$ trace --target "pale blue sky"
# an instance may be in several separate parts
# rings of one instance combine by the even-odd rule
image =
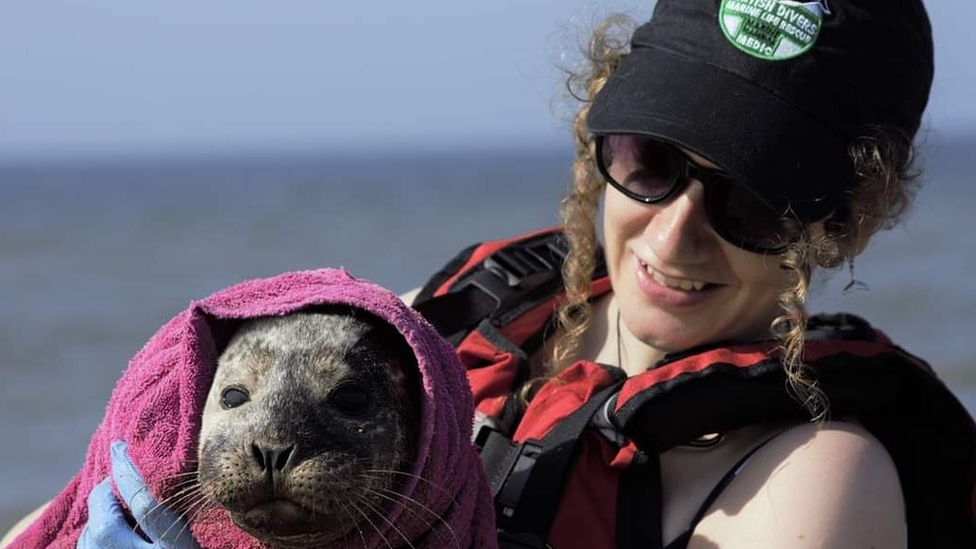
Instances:
[[[416,147],[428,144],[499,148],[513,143],[554,147],[567,139],[566,102],[562,100],[557,66],[575,61],[579,37],[604,15],[621,10],[645,20],[654,3],[616,0],[287,0],[169,0],[156,2],[127,0],[0,0],[0,158],[45,155],[160,151],[193,152],[296,148]],[[939,135],[976,134],[976,80],[971,22],[976,20],[976,3],[964,0],[928,0],[928,7],[935,31],[937,74],[925,125]]]

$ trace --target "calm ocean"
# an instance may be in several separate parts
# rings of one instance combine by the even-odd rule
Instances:
[[[509,236],[557,223],[557,202],[568,182],[569,153],[538,151],[528,154],[497,153],[389,155],[381,159],[364,154],[337,158],[295,155],[28,164],[0,164],[0,438],[7,448],[0,456],[0,531],[63,487],[82,462],[89,437],[99,421],[112,388],[130,358],[159,326],[193,300],[238,281],[292,270],[339,266],[401,292],[416,286],[464,246],[479,240]],[[812,310],[844,310],[864,315],[910,351],[930,361],[969,409],[976,412],[976,360],[971,345],[976,337],[976,254],[974,216],[976,188],[969,174],[976,138],[946,141],[926,152],[924,187],[914,212],[902,226],[878,237],[856,265],[857,275],[871,290],[842,295],[846,270],[818,282]]]

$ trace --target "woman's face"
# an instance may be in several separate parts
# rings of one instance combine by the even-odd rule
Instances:
[[[605,251],[611,280],[622,318],[630,332],[641,341],[662,352],[676,352],[700,345],[731,340],[751,340],[769,337],[769,324],[779,312],[778,295],[791,284],[790,272],[779,267],[780,256],[762,255],[742,250],[725,241],[712,230],[706,217],[702,184],[694,179],[680,194],[662,203],[650,205],[634,201],[608,185],[605,193],[604,214]],[[695,157],[702,165],[709,166],[707,161]]]

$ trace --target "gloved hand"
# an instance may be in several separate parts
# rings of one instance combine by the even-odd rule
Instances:
[[[170,509],[159,506],[147,488],[144,481],[128,456],[126,442],[118,441],[111,444],[112,477],[104,479],[93,489],[88,498],[88,521],[77,543],[77,549],[200,549],[184,522]],[[127,522],[120,505],[110,487],[113,480],[141,530],[141,534]]]

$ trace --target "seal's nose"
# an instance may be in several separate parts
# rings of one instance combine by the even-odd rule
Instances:
[[[281,448],[263,447],[257,443],[252,443],[251,448],[252,452],[252,456],[263,472],[275,476],[279,475],[291,466],[291,459],[294,454],[294,445]]]

